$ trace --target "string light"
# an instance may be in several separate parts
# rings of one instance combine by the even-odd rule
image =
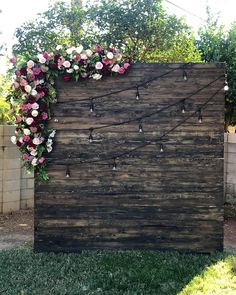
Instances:
[[[201,123],[202,123],[203,120],[202,116],[202,112],[200,108],[198,111],[198,122]]]
[[[95,108],[94,109],[94,104],[93,99],[91,99],[90,106],[90,111],[91,113],[94,112]]]
[[[225,78],[224,87],[224,91],[228,91],[229,89],[229,88],[227,80],[227,74],[225,74]]]
[[[181,105],[181,112],[184,114],[186,111],[185,103],[185,99],[183,99]]]
[[[142,133],[143,131],[143,127],[141,121],[139,124],[139,132]]]
[[[137,85],[136,92],[136,100],[139,100],[140,99],[139,88]]]
[[[188,80],[188,76],[186,71],[185,70],[184,68],[183,70],[183,80],[186,81]]]
[[[164,148],[163,144],[160,144],[160,151],[161,153],[164,152]]]
[[[66,176],[65,174],[66,178],[70,178],[70,171],[69,166],[67,166],[66,171]]]
[[[89,143],[92,143],[93,142],[93,138],[92,134],[93,130],[91,127],[89,130]]]
[[[115,171],[117,170],[117,167],[116,158],[113,158],[113,165],[112,170]]]

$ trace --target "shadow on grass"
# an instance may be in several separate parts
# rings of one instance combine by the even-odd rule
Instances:
[[[174,295],[178,294],[183,295],[198,294],[232,294],[220,292],[222,284],[222,275],[228,283],[234,276],[236,261],[236,256],[229,254],[216,253],[212,255],[204,255],[182,254],[174,252],[130,251],[105,252],[85,251],[78,255],[74,254],[34,254],[31,246],[24,247],[0,252],[0,294],[8,295],[19,294],[31,295],[35,294],[46,295],[56,294],[61,295],[91,295]],[[213,293],[198,293],[206,290],[211,290],[214,286]],[[217,282],[218,277],[221,281]],[[217,287],[219,292],[216,293]]]

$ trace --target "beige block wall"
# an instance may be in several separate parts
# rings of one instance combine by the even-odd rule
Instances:
[[[14,126],[0,125],[0,213],[6,213],[19,210],[33,207],[34,193],[34,174],[27,174],[21,166],[20,159],[20,154],[17,147],[12,144],[10,138],[14,134],[15,128]]]
[[[225,133],[224,140],[224,172],[225,192],[225,200],[227,203],[236,205],[236,133]]]

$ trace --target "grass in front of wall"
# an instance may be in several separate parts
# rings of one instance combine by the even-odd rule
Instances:
[[[106,252],[85,251],[80,254],[34,254],[30,246],[8,250],[0,251],[0,294],[9,295],[15,295],[19,294],[23,295],[50,295],[54,294],[61,295],[152,295],[198,295],[202,294],[207,295],[232,295],[236,294],[236,255],[218,253],[211,255],[203,255],[181,254],[173,252],[154,252],[148,251]]]

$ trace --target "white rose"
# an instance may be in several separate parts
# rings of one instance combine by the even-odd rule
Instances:
[[[31,96],[36,96],[37,94],[37,92],[34,88],[31,93],[33,95]]]
[[[54,130],[50,133],[49,137],[51,138],[55,137],[56,131],[57,130]]]
[[[52,139],[49,138],[47,141],[46,145],[47,143],[47,147],[48,146],[52,145]]]
[[[14,144],[16,144],[17,141],[16,136],[11,136],[11,142]]]
[[[41,54],[39,54],[38,57],[40,63],[43,64],[46,62],[46,58],[43,58],[45,57]]]
[[[80,46],[75,48],[75,51],[79,54],[83,51],[83,47],[81,44]]]
[[[113,66],[112,71],[114,72],[118,72],[120,68],[121,67],[117,64]]]
[[[64,61],[63,64],[63,65],[65,68],[69,68],[71,65],[72,64],[68,61]]]
[[[27,125],[31,125],[33,123],[34,119],[30,117],[26,119],[26,121]]]
[[[32,144],[38,145],[42,144],[41,143],[40,139],[37,137],[35,137],[32,142],[34,143]]]
[[[67,73],[73,73],[75,71],[72,69],[67,69]]]
[[[30,153],[32,156],[36,156],[37,155],[37,151],[34,149],[33,150],[32,149]]]
[[[36,103],[34,103],[31,105],[32,109],[37,110],[35,109],[39,109],[39,104],[35,102]]]
[[[17,106],[17,102],[15,101],[14,100],[11,96],[10,101],[11,105],[13,106]]]
[[[86,52],[87,56],[90,57],[93,55],[93,51],[89,49],[87,49]]]
[[[28,93],[30,93],[32,88],[31,87],[30,85],[26,85],[25,87],[25,91]]]
[[[28,128],[24,128],[23,131],[24,134],[26,135],[30,135],[31,133],[31,132]]]
[[[100,74],[93,74],[92,77],[93,79],[98,80],[102,78],[102,75]]]
[[[73,66],[74,70],[78,70],[79,68],[79,66],[77,65],[75,65]]]
[[[47,150],[49,154],[52,150],[52,146],[48,146],[47,149]]]
[[[33,166],[37,166],[37,158],[34,158],[31,163]]]
[[[56,48],[56,50],[59,50],[63,48],[62,45],[57,45]]]
[[[74,45],[73,47],[71,47],[66,50],[67,54],[72,54],[75,49]]]
[[[37,110],[33,110],[31,113],[33,117],[37,117],[38,115],[38,111]]]
[[[86,60],[89,58],[87,56],[86,53],[82,53],[81,55],[81,59]]]
[[[21,143],[23,143],[23,137],[21,137],[17,140]]]
[[[107,55],[108,60],[109,59],[113,59],[114,56],[112,52],[108,52]]]

